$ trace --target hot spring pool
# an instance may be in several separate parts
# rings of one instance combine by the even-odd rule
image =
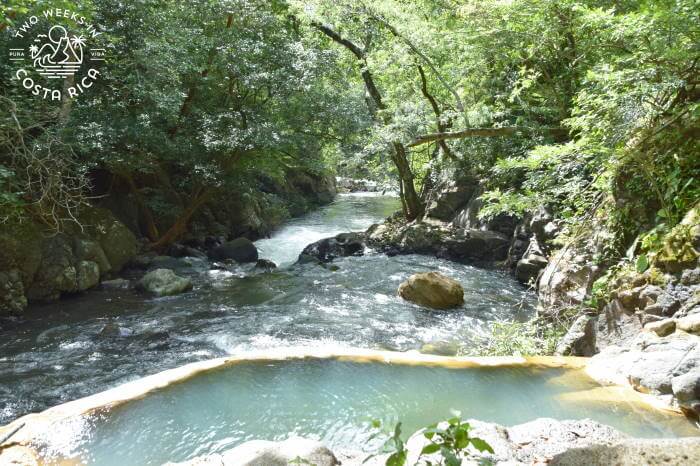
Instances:
[[[654,409],[644,403],[632,392],[621,389],[600,387],[580,369],[557,368],[534,364],[490,367],[453,367],[443,364],[421,365],[379,362],[355,357],[243,361],[206,371],[185,380],[151,392],[145,396],[113,407],[102,408],[89,415],[75,416],[45,425],[34,437],[34,445],[47,458],[71,458],[87,464],[124,466],[131,465],[161,464],[167,461],[180,461],[204,454],[224,451],[250,439],[282,440],[293,434],[321,440],[331,447],[370,451],[378,448],[377,441],[370,441],[372,419],[381,419],[384,426],[392,426],[400,419],[407,434],[460,410],[464,417],[512,425],[543,417],[562,419],[590,418],[637,437],[672,437],[698,435],[697,429],[681,416]]]

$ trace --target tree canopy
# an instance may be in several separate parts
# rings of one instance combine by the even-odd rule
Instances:
[[[108,54],[94,88],[72,101],[53,102],[33,96],[17,84],[13,62],[0,63],[0,177],[3,183],[0,211],[6,223],[32,214],[58,226],[90,195],[90,173],[101,169],[130,186],[146,220],[159,211],[178,212],[164,231],[148,220],[145,234],[157,246],[180,236],[200,205],[224,190],[256,191],[256,175],[282,177],[288,167],[394,180],[401,193],[405,216],[410,220],[423,216],[426,192],[438,177],[460,170],[481,179],[486,187],[484,216],[507,212],[521,214],[536,205],[549,205],[573,226],[592,210],[607,204],[609,221],[620,234],[619,248],[640,231],[662,225],[670,228],[700,196],[698,144],[698,62],[700,58],[700,13],[694,0],[414,0],[274,0],[199,0],[183,5],[170,0],[141,0],[136,2],[12,0],[2,6],[0,53],[6,57],[22,18],[48,7],[78,10],[101,28],[96,41]]]

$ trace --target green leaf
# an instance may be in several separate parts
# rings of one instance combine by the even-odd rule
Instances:
[[[440,445],[438,444],[432,443],[427,445],[422,449],[421,454],[421,455],[425,454],[425,455],[434,453],[440,450]]]
[[[469,437],[467,431],[462,429],[459,429],[455,434],[455,447],[460,450],[466,448],[469,444]]]
[[[492,447],[484,440],[480,438],[471,438],[470,441],[472,445],[475,448],[479,451],[482,452],[486,451],[492,454],[494,453],[494,451]]]
[[[461,465],[461,461],[457,457],[451,450],[443,446],[440,450],[441,454],[446,461],[446,465],[449,466],[459,466]]]
[[[636,269],[638,273],[642,273],[646,271],[649,267],[649,262],[648,258],[646,254],[642,254],[637,258],[636,263]]]
[[[385,466],[404,466],[406,462],[406,455],[407,457],[406,451],[399,451],[401,452],[396,452],[391,455],[386,461]]]

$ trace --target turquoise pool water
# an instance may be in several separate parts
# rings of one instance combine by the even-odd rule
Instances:
[[[64,455],[90,464],[110,466],[155,465],[228,449],[250,439],[281,440],[293,434],[319,439],[332,447],[371,451],[380,445],[369,440],[371,419],[381,419],[386,427],[402,420],[407,434],[459,411],[466,417],[512,425],[543,417],[562,419],[590,418],[615,427],[631,435],[645,437],[668,437],[697,435],[697,430],[685,419],[627,401],[600,401],[576,394],[600,387],[580,371],[531,367],[471,368],[467,369],[342,361],[333,359],[306,359],[298,360],[242,363],[208,372],[108,411],[52,426],[44,438],[43,450],[46,455]]]

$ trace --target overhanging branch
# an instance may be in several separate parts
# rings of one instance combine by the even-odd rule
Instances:
[[[503,127],[499,128],[472,128],[454,132],[447,132],[431,133],[419,136],[406,147],[413,147],[437,141],[442,141],[452,139],[462,139],[472,137],[508,137],[520,133],[529,133],[536,132],[545,133],[557,137],[567,136],[568,132],[565,128],[537,128],[537,129],[521,127]]]

